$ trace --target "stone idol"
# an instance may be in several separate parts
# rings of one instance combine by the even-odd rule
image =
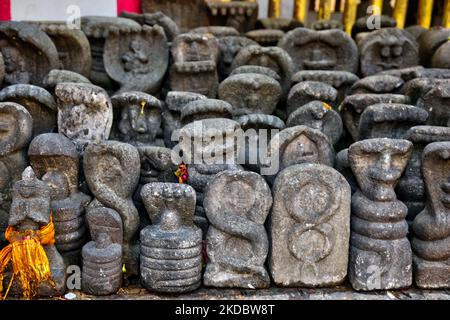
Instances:
[[[344,177],[333,168],[318,164],[302,164],[291,166],[282,171],[276,178],[273,188],[273,204],[270,219],[270,227],[271,249],[269,261],[269,265],[272,277],[276,284],[282,286],[305,286],[312,287],[336,285],[343,282],[347,274],[348,254],[350,231],[350,188]]]
[[[203,207],[210,224],[206,238],[206,249],[208,257],[208,262],[204,276],[204,282],[205,286],[222,287],[237,287],[251,289],[269,287],[270,283],[269,275],[264,265],[269,249],[269,243],[264,224],[272,204],[272,198],[270,188],[262,177],[256,173],[243,171],[224,171],[217,174],[207,187],[204,193]]]

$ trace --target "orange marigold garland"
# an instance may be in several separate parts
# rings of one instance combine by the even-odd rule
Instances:
[[[55,233],[51,215],[49,223],[38,230],[31,230],[19,231],[13,227],[9,226],[5,233],[5,238],[11,243],[0,251],[0,298],[2,297],[4,272],[11,261],[13,273],[3,300],[6,299],[13,280],[17,278],[19,280],[23,290],[23,298],[30,299],[36,295],[40,284],[46,280],[54,287],[54,283],[51,277],[50,265],[45,251],[43,246],[50,245],[55,243]]]

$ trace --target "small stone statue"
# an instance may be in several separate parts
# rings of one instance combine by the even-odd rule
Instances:
[[[336,100],[338,94],[337,90],[330,85],[322,82],[310,81],[305,81],[299,83],[292,87],[288,94],[287,101],[287,114],[289,115],[303,106],[312,101],[318,100],[326,103],[329,105],[336,106],[337,102]]]
[[[88,186],[95,198],[89,205],[87,212],[101,208],[110,208],[117,212],[121,217],[123,228],[123,258],[127,274],[130,275],[139,275],[139,270],[138,260],[139,252],[138,245],[135,243],[137,239],[136,235],[139,225],[139,214],[132,200],[132,196],[139,182],[140,170],[140,158],[138,150],[132,145],[116,141],[100,141],[98,142],[91,142],[86,148],[83,163],[84,172]]]
[[[350,283],[355,290],[385,290],[408,287],[412,282],[412,255],[410,243],[406,237],[408,230],[408,225],[405,219],[407,212],[407,207],[397,199],[394,188],[405,169],[412,152],[412,143],[406,140],[396,139],[379,138],[360,141],[351,145],[348,151],[349,163],[358,183],[359,189],[352,197],[352,233],[350,245],[349,276]]]
[[[204,34],[186,33],[176,37],[173,43],[171,51],[174,62],[170,71],[170,83],[172,91],[188,91],[202,94],[210,98],[215,98],[217,94],[218,80],[217,65],[219,61],[220,53],[219,43],[216,37],[209,34]]]
[[[414,38],[405,30],[394,28],[384,28],[367,34],[358,44],[360,55],[360,68],[363,76],[369,76],[385,70],[398,69],[416,66],[419,64],[418,49],[418,45]]]
[[[220,59],[218,68],[219,72],[219,78],[222,80],[229,76],[232,70],[231,69],[232,63],[235,57],[239,52],[243,48],[252,45],[257,45],[258,43],[246,37],[236,36],[225,36],[219,38],[219,44],[222,54]]]
[[[350,188],[344,177],[333,168],[318,164],[301,164],[291,166],[282,171],[277,177],[273,189],[273,204],[270,219],[270,228],[271,248],[269,262],[270,271],[275,284],[281,286],[306,286],[311,287],[337,285],[343,282],[347,274],[348,254],[350,231]]]
[[[37,179],[32,168],[27,166],[22,175],[22,179],[14,184],[12,194],[12,201],[8,225],[13,228],[13,232],[24,233],[28,233],[30,238],[32,233],[52,226],[51,224],[50,189],[46,183]],[[64,262],[62,257],[51,240],[47,243],[40,244],[43,248],[49,264],[51,281],[47,280],[39,283],[33,283],[33,279],[26,279],[31,277],[31,271],[26,271],[24,279],[30,287],[31,292],[27,292],[21,285],[18,277],[13,281],[10,292],[11,294],[16,295],[23,293],[26,298],[31,298],[35,293],[39,296],[49,296],[62,295],[65,290],[66,271]],[[12,268],[7,268],[5,274],[4,281],[9,284],[11,276]],[[10,242],[21,245],[15,242],[28,240],[22,235],[17,235],[18,239],[10,239]],[[32,263],[33,257],[23,258],[22,263]],[[44,265],[40,273],[44,273]],[[43,233],[37,237],[44,236]],[[30,247],[25,250],[31,250]]]
[[[297,28],[287,33],[279,42],[278,46],[285,50],[291,56],[297,70],[341,70],[356,73],[358,68],[358,49],[353,39],[343,31],[336,29],[317,31],[305,28]]]
[[[50,188],[51,210],[55,228],[55,233],[56,247],[63,257],[67,265],[79,264],[79,258],[82,247],[87,239],[87,234],[84,219],[84,212],[91,199],[90,197],[78,191],[79,171],[79,156],[76,147],[71,140],[61,134],[53,133],[46,133],[35,137],[31,143],[28,152],[30,163],[38,178],[47,183]]]
[[[194,189],[187,184],[165,183],[151,183],[144,186],[141,191],[141,196],[153,224],[143,229],[140,234],[140,249],[141,253],[140,264],[141,281],[144,287],[150,290],[159,292],[180,293],[191,291],[197,289],[201,283],[202,257],[202,233],[200,229],[193,225],[193,221],[196,198]]]
[[[29,112],[21,105],[11,102],[0,103],[0,243],[5,242],[4,234],[8,224],[11,201],[11,191],[13,184],[21,179],[23,170],[27,167],[26,149],[32,137],[32,132],[33,120]]]
[[[59,83],[55,89],[55,93],[58,103],[58,131],[73,140],[87,141],[96,140],[105,140],[109,137],[112,125],[113,113],[112,105],[109,97],[103,89],[97,86],[83,83]]]
[[[425,147],[422,158],[422,171],[425,182],[427,196],[427,200],[425,209],[415,217],[413,224],[414,237],[411,243],[414,252],[413,263],[415,282],[418,287],[426,289],[450,288],[450,269],[447,262],[450,256],[448,252],[449,244],[449,232],[450,228],[448,219],[450,202],[448,196],[450,191],[449,184],[449,178],[450,142],[436,142],[430,144]]]
[[[108,295],[113,294],[118,291],[122,283],[122,245],[123,233],[122,220],[120,216],[115,210],[103,207],[89,210],[86,216],[86,220],[89,228],[92,240],[85,245],[82,250],[82,259],[83,263],[81,288],[83,292],[93,295]]]
[[[162,102],[156,98],[146,93],[134,91],[130,91],[111,97],[111,101],[118,119],[114,125],[112,136],[118,138],[118,140],[138,146],[149,145],[164,146],[164,142],[161,138],[162,134],[162,130],[161,126],[162,120]]]
[[[264,179],[256,173],[243,171],[225,171],[217,174],[205,190],[203,205],[210,224],[206,238],[206,248],[209,259],[204,276],[204,285],[218,287],[263,288],[269,287],[270,279],[264,265],[269,249],[269,243],[264,224],[272,203],[271,191]]]
[[[26,108],[33,118],[33,137],[34,137],[42,133],[52,132],[56,126],[56,120],[57,106],[53,97],[49,92],[42,88],[37,86],[24,84],[15,85],[9,86],[0,91],[0,101],[16,102]]]
[[[334,145],[338,142],[343,132],[343,124],[340,115],[328,105],[320,101],[315,100],[302,106],[290,114],[287,121],[286,126],[291,127],[300,125],[304,125],[321,131],[329,138],[330,142]]]
[[[271,114],[273,113],[282,94],[282,89],[278,81],[268,76],[260,74],[243,73],[230,76],[221,83],[219,87],[219,98],[230,103],[233,107],[233,115],[236,116],[248,114],[255,114],[259,113],[266,114]]]
[[[57,50],[54,44],[50,38],[45,32],[41,31],[38,27],[28,23],[13,21],[3,21],[0,25],[0,51],[3,57],[5,68],[4,85],[25,84],[31,84],[41,86],[43,78],[50,70],[60,68],[60,63]]]

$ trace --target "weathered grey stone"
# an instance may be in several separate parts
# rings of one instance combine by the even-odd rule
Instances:
[[[100,87],[93,85],[81,83],[59,83],[55,89],[55,94],[57,98],[58,106],[58,113],[57,117],[58,127],[58,131],[73,140],[105,140],[109,137],[112,125],[113,115],[113,108],[108,94]]]
[[[354,194],[357,190],[358,188],[356,180],[351,169],[350,164],[348,158],[348,148],[345,148],[340,151],[336,154],[335,169],[339,172],[345,177],[351,188],[351,193]]]
[[[274,79],[280,83],[281,79],[279,75],[273,70],[267,67],[258,66],[254,65],[245,65],[243,66],[238,67],[231,72],[230,76],[236,75],[239,74],[249,74],[247,73],[255,74],[259,74],[268,76]]]
[[[295,70],[295,66],[291,58],[287,52],[278,47],[264,47],[251,45],[244,48],[236,55],[232,65],[232,70],[245,65],[255,65],[269,68],[276,72],[279,76],[281,78],[280,83],[283,89],[284,96],[285,94],[286,96],[290,88],[291,80],[293,74]]]
[[[343,282],[347,273],[348,253],[350,233],[350,188],[344,177],[332,168],[317,164],[301,164],[288,167],[277,176],[273,189],[274,201],[270,217],[270,228],[271,248],[269,262],[270,271],[275,284],[283,286],[304,286],[313,287],[335,285]]]
[[[424,94],[422,98],[417,101],[417,106],[426,110],[429,114],[427,124],[431,125],[442,126],[446,126],[450,118],[450,80],[446,81],[441,81],[436,83]]]
[[[431,67],[436,68],[441,68],[450,69],[450,41],[447,41],[447,42],[441,45],[437,50],[433,56],[431,62]]]
[[[79,173],[79,156],[75,145],[68,138],[61,134],[53,133],[42,134],[34,138],[29,147],[28,152],[30,163],[38,178],[47,183],[50,188],[50,194],[52,215],[55,227],[55,243],[56,247],[63,257],[67,265],[79,264],[79,256],[83,245],[87,239],[87,235],[84,220],[84,212],[91,199],[90,197],[78,191]]]
[[[51,210],[50,201],[50,189],[46,183],[37,179],[32,168],[27,166],[22,175],[22,180],[15,182],[12,191],[12,201],[8,225],[20,231],[32,230],[36,231],[50,223]],[[38,296],[50,296],[61,295],[64,293],[66,285],[66,272],[63,259],[54,244],[48,244],[43,246],[50,265],[50,273],[54,286],[47,281],[43,282],[36,288]],[[11,287],[10,294],[15,295],[23,294],[19,279],[15,279]],[[11,265],[6,269],[4,282],[9,284],[12,273]]]
[[[276,29],[281,30],[287,32],[294,29],[299,27],[303,27],[303,23],[295,19],[281,18],[263,18],[258,20],[256,25],[256,29]]]
[[[425,78],[446,79],[450,79],[450,70],[441,68],[425,68],[422,66],[417,66],[413,67],[399,69],[394,69],[380,72],[379,75],[390,75],[400,77],[406,82],[416,78]]]
[[[394,28],[385,28],[371,32],[358,43],[360,58],[360,69],[363,76],[367,76],[375,74],[381,71],[393,69],[400,69],[415,66],[419,64],[418,57],[418,45],[414,38],[405,30]]]
[[[312,101],[300,107],[290,114],[286,123],[287,127],[291,127],[300,125],[304,125],[320,131],[327,135],[333,146],[339,140],[343,132],[343,124],[340,115],[326,104],[320,101]]]
[[[155,94],[159,91],[164,77],[168,68],[169,60],[169,49],[166,37],[163,28],[158,25],[152,27],[145,25],[137,29],[133,28],[125,29],[110,29],[108,36],[105,41],[103,57],[105,70],[108,76],[115,81],[120,84],[120,93],[130,91],[140,91],[148,93]]]
[[[238,36],[240,35],[239,31],[232,27],[215,25],[210,25],[212,26],[203,26],[195,28],[190,30],[189,33],[204,34],[211,34],[216,37],[219,38],[230,36]]]
[[[0,51],[3,57],[5,74],[4,79],[4,85],[25,84],[42,85],[42,81],[51,69],[57,69],[61,67],[56,47],[50,38],[45,32],[41,31],[38,27],[28,23],[23,22],[11,21],[7,22],[3,21],[0,25]]]
[[[222,37],[219,37],[219,43],[220,49],[222,54],[220,59],[218,68],[221,80],[225,78],[230,75],[232,63],[235,57],[239,52],[243,48],[252,45],[257,45],[258,43],[246,37],[236,36],[226,36]]]
[[[212,99],[200,99],[192,101],[186,104],[181,112],[180,119],[182,126],[192,122],[206,119],[223,118],[231,118],[233,114],[233,109],[232,105],[227,102],[222,100]]]
[[[262,46],[276,46],[278,42],[282,39],[285,34],[285,32],[281,30],[277,29],[261,29],[257,30],[251,30],[244,35],[248,38],[253,40]]]
[[[411,105],[387,103],[381,103],[367,107],[361,115],[359,123],[359,140],[377,138],[381,138],[404,139],[407,131],[412,127],[418,125],[425,124],[429,114],[423,109]]]
[[[355,94],[346,97],[339,107],[342,117],[343,122],[346,128],[354,140],[356,142],[359,138],[359,127],[360,119],[361,115],[367,107],[377,104],[382,103],[386,103],[407,104],[411,102],[408,97],[403,95],[393,94]]]
[[[357,62],[358,60],[358,50],[356,45],[352,38],[343,31],[335,29],[319,31],[303,28],[298,28],[288,32],[279,42],[278,46],[286,50],[291,57],[298,70],[341,70],[356,73],[358,68]]]
[[[148,145],[165,146],[162,137],[162,102],[153,96],[142,92],[134,91],[131,91],[115,95],[111,99],[115,114],[116,121],[113,128],[112,137],[125,142],[138,146]]]
[[[324,102],[331,105],[335,105],[338,93],[332,86],[322,82],[312,81],[303,81],[293,86],[289,92],[287,100],[287,111],[288,115],[289,115],[299,108],[312,101],[316,100]]]
[[[254,1],[242,0],[233,0],[229,1],[205,1],[210,11],[210,23],[214,26],[224,25],[235,28],[238,31],[242,33],[254,29],[258,14],[258,3]]]
[[[175,174],[174,174],[177,169],[177,164],[173,163],[171,156],[171,149],[153,146],[139,146],[138,149],[140,157],[141,164],[140,177],[140,184],[144,185],[151,182],[176,182],[177,180]]]
[[[143,229],[140,234],[141,250],[140,267],[141,283],[149,290],[160,292],[182,293],[197,289],[201,283],[202,257],[202,231],[193,225],[194,212],[196,199],[195,191],[190,185],[171,183],[151,183],[144,186],[141,191],[141,196],[153,224]]]
[[[201,34],[187,33],[179,35],[175,38],[172,46],[171,51],[174,62],[170,70],[170,86],[173,91],[188,91],[202,94],[210,98],[215,98],[217,94],[218,82],[217,63],[218,65],[220,54],[219,40],[210,34]]]
[[[310,30],[311,29],[319,31],[325,30],[336,29],[343,30],[344,28],[343,23],[337,20],[317,20],[313,22],[312,22],[310,26]]]
[[[237,74],[229,77],[222,82],[219,87],[219,98],[230,103],[233,107],[232,112],[234,116],[249,114],[255,114],[259,113],[266,114],[272,114],[275,109],[282,94],[282,89],[279,82],[270,77],[265,75],[253,73],[247,73],[243,74]]]
[[[139,214],[132,201],[132,195],[138,184],[140,173],[140,158],[138,150],[132,145],[116,141],[100,141],[98,142],[91,142],[86,148],[83,163],[84,172],[88,186],[95,198],[89,205],[88,210],[100,208],[104,207],[113,209],[120,215],[123,226],[123,257],[126,270],[128,275],[138,275],[139,248],[136,242],[136,235],[139,224]]]
[[[450,270],[447,262],[450,257],[449,246],[450,227],[448,218],[449,210],[448,192],[450,191],[448,179],[450,174],[448,164],[450,157],[450,142],[436,142],[428,145],[424,150],[422,158],[422,170],[427,193],[427,204],[424,210],[415,217],[413,224],[414,237],[411,243],[414,253],[413,262],[415,282],[418,287],[427,289],[446,288],[450,288]]]
[[[118,291],[122,283],[122,246],[123,230],[121,217],[115,210],[107,208],[97,208],[93,209],[89,209],[86,216],[87,223],[90,231],[92,240],[83,247],[82,252],[82,260],[83,260],[81,288],[83,292],[94,295],[107,295],[112,294]]]
[[[422,26],[418,25],[412,25],[405,28],[406,32],[407,30],[418,42],[418,40],[422,34],[426,32],[428,29]]]
[[[15,85],[9,86],[0,91],[0,101],[16,102],[26,108],[33,118],[33,137],[43,133],[52,132],[56,126],[56,116],[57,108],[55,100],[49,92],[42,88],[34,85],[19,84]]]
[[[15,182],[21,180],[22,174],[27,165],[26,150],[32,137],[32,130],[33,120],[29,112],[21,105],[11,102],[0,103],[0,243],[5,241],[4,234],[8,225],[10,207],[12,199],[11,194],[12,187]]]
[[[416,126],[409,129],[406,133],[405,138],[413,143],[413,150],[411,158],[397,186],[396,191],[398,197],[408,208],[408,215],[406,218],[408,223],[412,223],[416,215],[424,209],[426,197],[425,190],[425,185],[422,174],[422,154],[425,146],[431,143],[441,141],[450,141],[450,127],[424,126]]]
[[[49,72],[45,77],[43,81],[44,88],[53,92],[55,88],[58,83],[67,82],[84,83],[91,84],[90,80],[82,75],[68,70],[64,70],[54,69]]]
[[[166,36],[169,42],[173,41],[173,40],[180,32],[177,24],[170,17],[159,11],[152,13],[137,14],[129,12],[121,11],[120,17],[131,19],[143,25],[147,25],[151,26],[158,25],[162,27]]]
[[[405,82],[401,78],[389,75],[373,75],[361,79],[354,83],[350,90],[350,94],[356,94],[373,93],[377,94],[390,93],[398,93],[404,84]]]
[[[269,249],[269,243],[264,224],[272,203],[272,198],[270,189],[263,178],[256,173],[241,171],[225,171],[216,175],[205,190],[203,203],[206,215],[210,223],[206,239],[206,247],[208,258],[208,262],[204,276],[204,282],[205,286],[222,287],[261,288],[269,287],[270,279],[264,265]]]
[[[408,225],[405,220],[407,213],[407,207],[397,199],[394,188],[405,169],[412,152],[412,143],[406,140],[379,138],[360,141],[351,145],[348,152],[350,165],[358,183],[359,189],[352,197],[352,215],[351,224],[352,232],[350,244],[349,279],[352,286],[355,290],[384,290],[408,287],[412,284],[412,255],[410,243],[406,237],[408,230]]]
[[[431,28],[424,33],[418,40],[419,44],[420,64],[426,67],[430,66],[435,54],[436,54],[440,47],[447,42],[450,35],[450,28]]]

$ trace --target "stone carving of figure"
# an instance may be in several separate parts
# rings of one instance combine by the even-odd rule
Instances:
[[[123,258],[126,270],[128,275],[139,275],[139,270],[138,261],[139,249],[136,243],[139,224],[139,215],[137,210],[132,201],[132,196],[139,182],[140,170],[140,159],[138,150],[132,145],[116,141],[101,141],[97,142],[91,142],[86,148],[83,163],[84,172],[88,186],[95,198],[89,205],[87,209],[87,214],[92,210],[98,210],[98,208],[108,208],[117,212],[121,217],[123,228]]]
[[[272,203],[272,198],[270,188],[262,177],[256,173],[243,171],[224,171],[217,174],[207,187],[204,194],[204,209],[210,224],[206,238],[206,251],[209,259],[204,276],[204,282],[206,286],[221,287],[264,288],[270,286],[270,279],[264,265],[269,249],[269,243],[264,224]]]
[[[129,45],[129,51],[122,55],[122,60],[124,65],[124,69],[128,72],[132,72],[136,74],[145,72],[146,71],[144,67],[148,61],[148,57],[141,46],[140,42],[136,40],[132,40]]]
[[[196,198],[194,189],[187,184],[165,183],[149,183],[142,188],[141,195],[152,224],[143,229],[140,234],[140,248],[141,254],[140,263],[141,281],[146,288],[153,291],[179,293],[191,291],[197,289],[201,283],[202,257],[202,230],[193,225],[194,214]]]
[[[398,139],[377,138],[359,141],[351,145],[348,151],[348,157],[351,169],[356,178],[359,188],[352,197],[352,233],[350,245],[349,278],[352,287],[356,290],[384,290],[408,287],[412,282],[412,255],[410,243],[406,237],[408,230],[408,225],[405,219],[407,212],[407,207],[397,199],[394,188],[405,169],[412,152],[412,143],[406,140]]]
[[[350,188],[344,177],[333,168],[318,164],[302,164],[291,166],[282,171],[276,178],[273,189],[274,201],[270,218],[270,228],[271,248],[269,266],[272,277],[277,285],[286,286],[326,286],[335,285],[343,282],[347,273],[348,253],[350,234]]]

